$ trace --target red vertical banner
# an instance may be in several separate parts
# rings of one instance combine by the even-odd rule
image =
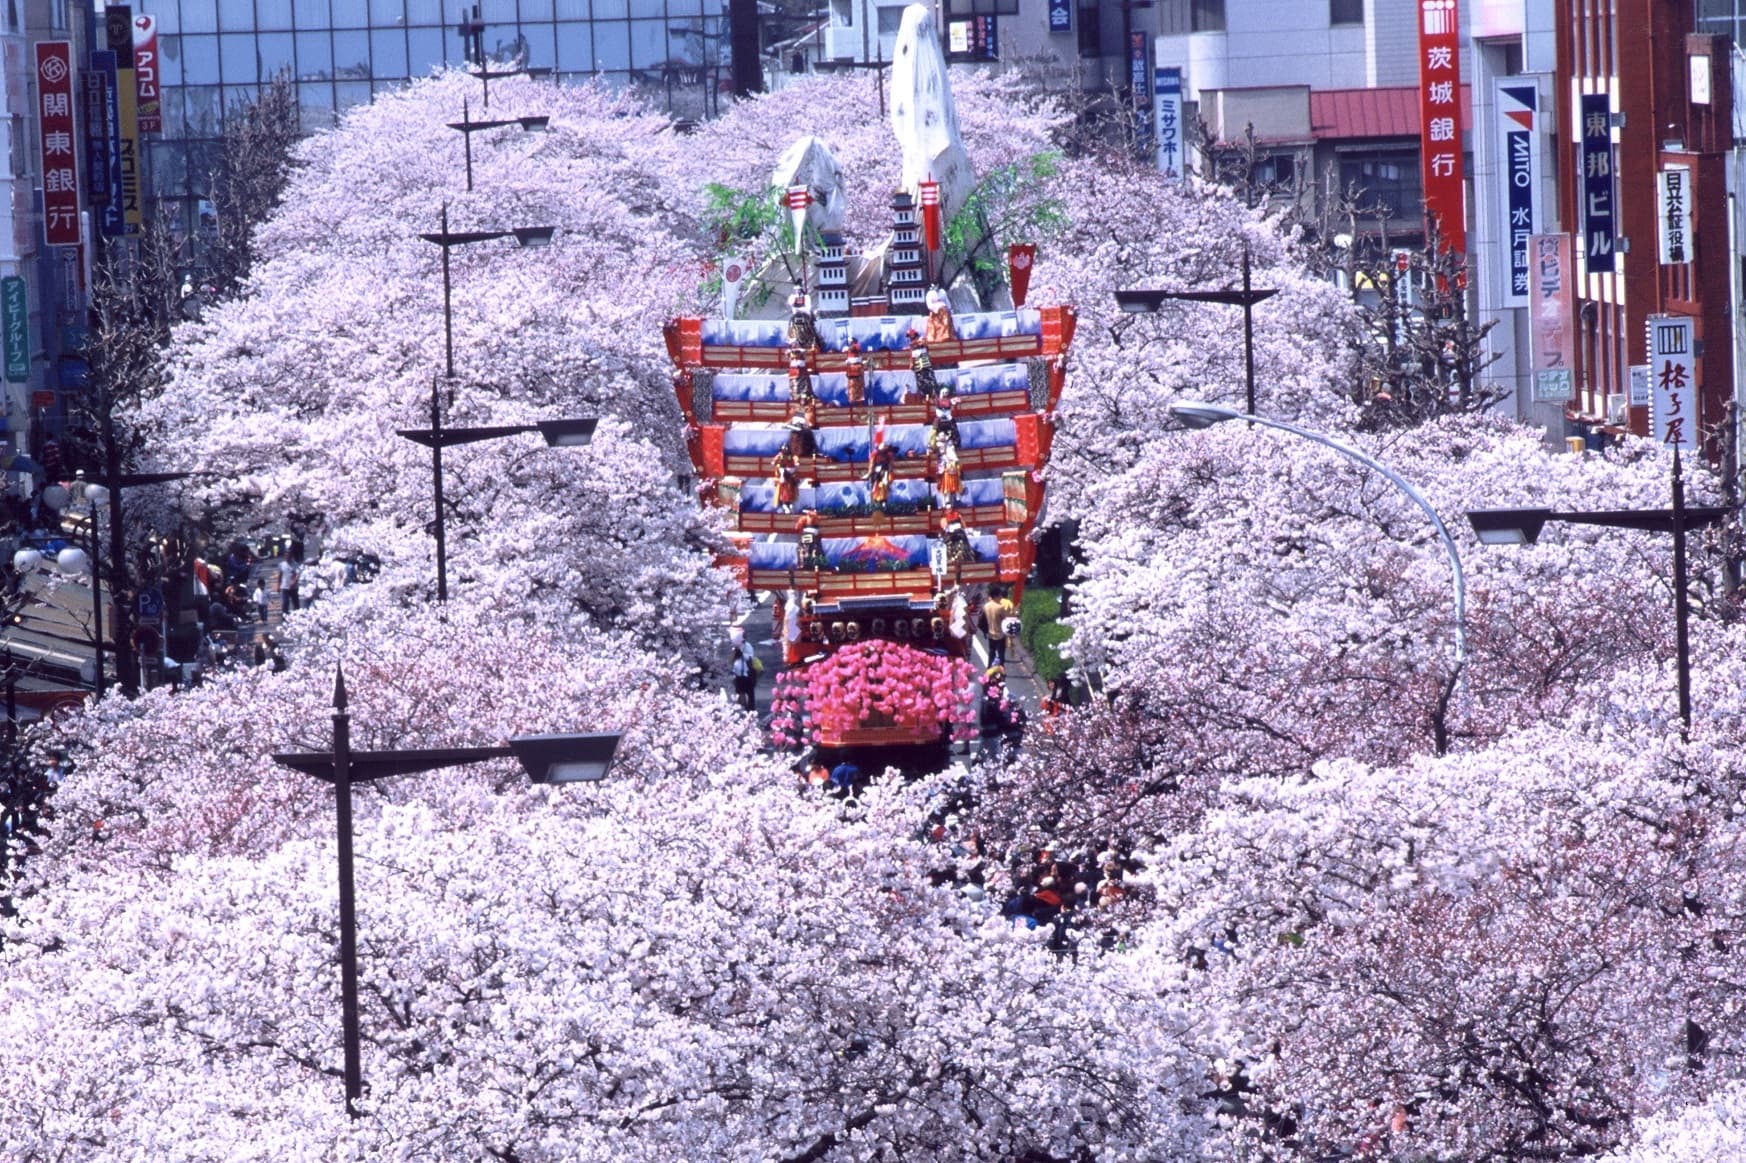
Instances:
[[[46,41],[36,44],[37,97],[46,244],[53,246],[77,246],[81,240],[79,209],[79,187],[74,115],[72,53],[69,41]]]
[[[1417,0],[1419,15],[1418,41],[1421,115],[1421,167],[1427,231],[1435,230],[1444,249],[1457,253],[1465,253],[1464,178],[1461,132],[1462,115],[1459,58],[1460,45],[1458,0]]]
[[[1009,276],[1013,302],[1015,308],[1024,306],[1028,293],[1028,289],[1037,248],[1035,244],[1012,244],[1008,249]]]
[[[924,231],[927,247],[930,252],[936,252],[941,249],[942,237],[942,220],[939,183],[930,178],[919,183],[920,201],[923,214]]]
[[[162,129],[158,80],[158,41],[155,17],[142,13],[132,19],[132,36],[137,103],[137,128],[140,133],[160,133]]]

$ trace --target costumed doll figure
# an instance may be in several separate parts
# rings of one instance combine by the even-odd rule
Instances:
[[[851,340],[845,353],[844,369],[849,406],[859,406],[865,403],[866,366],[858,340]]]
[[[789,446],[797,457],[811,457],[817,455],[816,435],[804,416],[797,416],[790,419],[787,424],[790,433]]]
[[[796,525],[799,541],[797,557],[797,565],[800,569],[811,570],[822,570],[829,567],[823,548],[816,516],[809,512],[802,515]]]
[[[776,487],[776,507],[778,512],[792,512],[798,499],[799,477],[799,467],[798,458],[791,443],[780,451],[776,457],[774,467]]]
[[[938,481],[938,488],[950,504],[962,490],[962,472],[958,451],[952,443],[948,442],[941,448],[940,455]]]
[[[787,333],[787,342],[790,347],[808,351],[816,348],[818,341],[815,318],[808,304],[807,296],[801,292],[796,292],[790,299],[789,303],[791,312]]]
[[[954,565],[970,563],[975,559],[967,531],[960,515],[952,508],[948,507],[942,515],[942,540],[945,547],[948,563]]]
[[[883,513],[889,499],[895,464],[895,452],[888,446],[881,446],[875,453],[870,466],[869,475],[871,499],[876,510]]]
[[[789,350],[788,372],[791,404],[797,407],[802,407],[813,401],[814,397],[807,349],[792,346]]]
[[[940,384],[939,394],[934,403],[934,431],[940,439],[936,442],[943,447],[959,448],[960,444],[959,432],[955,417],[955,399],[948,384]]]
[[[927,345],[919,333],[912,328],[906,333],[910,343],[911,369],[914,375],[917,389],[923,399],[932,400],[937,395],[938,390]]]
[[[927,319],[925,336],[926,342],[931,343],[955,341],[957,337],[948,297],[943,290],[935,286],[926,295]]]

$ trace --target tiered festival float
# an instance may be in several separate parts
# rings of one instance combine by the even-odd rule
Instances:
[[[705,498],[731,513],[739,552],[732,562],[750,591],[773,594],[773,624],[787,667],[777,682],[771,731],[779,742],[833,748],[929,744],[970,735],[978,696],[973,620],[994,586],[1019,597],[1034,556],[1033,529],[1043,501],[1043,479],[1076,316],[1068,306],[1024,307],[1033,246],[1009,247],[1010,287],[1000,291],[1001,309],[982,309],[963,279],[948,291],[929,285],[943,273],[940,184],[926,178],[892,194],[890,234],[866,254],[849,253],[839,221],[816,212],[820,204],[842,204],[841,179],[820,142],[806,138],[777,166],[777,187],[795,222],[784,260],[767,263],[763,283],[776,308],[773,318],[735,319],[730,295],[722,317],[673,319],[664,330],[690,449]]]

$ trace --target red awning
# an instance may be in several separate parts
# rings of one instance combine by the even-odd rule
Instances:
[[[1390,138],[1418,138],[1420,134],[1420,95],[1417,86],[1329,90],[1312,90],[1310,94],[1310,119],[1312,135],[1319,140]],[[1471,86],[1462,85],[1460,105],[1463,130],[1471,125]]]

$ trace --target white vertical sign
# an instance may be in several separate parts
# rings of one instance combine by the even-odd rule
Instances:
[[[1658,174],[1657,206],[1659,227],[1659,259],[1661,266],[1691,263],[1691,194],[1690,167],[1682,165],[1669,165]]]
[[[1651,359],[1650,374],[1651,440],[1680,449],[1691,450],[1698,447],[1694,320],[1690,316],[1652,315],[1647,318]]]
[[[1154,69],[1155,125],[1158,169],[1167,180],[1178,181],[1182,180],[1184,165],[1182,123],[1182,84],[1181,69],[1173,67],[1159,67]]]

